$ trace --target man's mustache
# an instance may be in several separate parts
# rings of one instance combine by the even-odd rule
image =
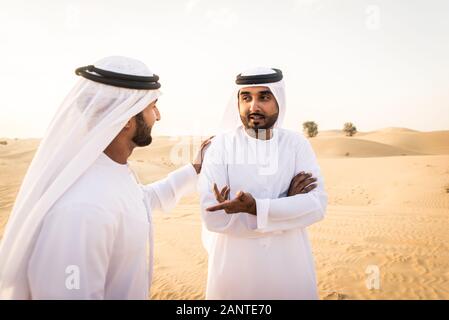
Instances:
[[[249,118],[253,116],[264,117],[265,117],[265,115],[260,113],[251,113],[247,115],[247,118]]]

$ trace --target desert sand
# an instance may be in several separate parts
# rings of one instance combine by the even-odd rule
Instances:
[[[421,132],[403,128],[387,128],[372,132],[361,132],[352,137],[346,137],[338,130],[320,132],[318,136],[310,139],[318,158],[324,177],[329,199],[327,214],[324,220],[308,228],[315,259],[319,292],[321,299],[449,299],[449,131]],[[155,269],[151,295],[153,299],[204,299],[207,270],[207,256],[201,244],[201,224],[199,212],[199,196],[194,194],[183,199],[171,214],[155,213]],[[35,139],[21,140],[0,138],[0,237],[3,231],[21,182],[39,142]],[[180,138],[154,137],[152,145],[135,151],[130,162],[144,184],[158,180],[181,164],[170,162],[171,148],[179,142]],[[368,289],[366,282],[373,267],[379,268],[380,287]]]

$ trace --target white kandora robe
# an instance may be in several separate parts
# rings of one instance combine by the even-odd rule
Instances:
[[[237,129],[216,136],[206,154],[199,183],[203,224],[203,242],[209,255],[209,266],[206,299],[317,299],[318,295],[313,257],[306,228],[324,218],[327,202],[323,179],[314,153],[308,140],[296,132],[275,128],[271,140],[261,140],[250,137],[241,126]],[[207,213],[206,208],[218,203],[212,191],[213,182],[221,189],[226,185],[230,186],[232,199],[239,190],[251,193],[256,200],[257,216],[246,213],[228,214],[223,210]],[[301,171],[312,173],[317,179],[317,188],[308,193],[287,197],[287,192],[292,178]]]
[[[34,247],[28,267],[28,277],[31,299],[148,299],[152,272],[152,232],[151,215],[153,210],[170,211],[184,194],[195,191],[197,176],[195,169],[189,164],[169,174],[167,178],[148,185],[142,185],[137,182],[129,166],[116,163],[102,152],[94,163],[63,195],[53,206],[45,217]]]

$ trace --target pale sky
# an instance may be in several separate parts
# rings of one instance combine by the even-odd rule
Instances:
[[[237,73],[254,66],[267,66],[283,69],[287,93],[287,107],[286,128],[300,130],[303,122],[309,120],[317,121],[320,130],[342,128],[344,122],[352,121],[360,131],[369,131],[387,127],[406,127],[419,130],[449,130],[449,0],[348,0],[218,1],[212,0],[168,1],[74,1],[46,0],[34,1],[0,0],[0,55],[1,63],[0,137],[41,137],[62,100],[77,80],[73,70],[77,67],[91,64],[105,56],[120,55],[130,56],[144,61],[161,79],[163,95],[157,103],[163,118],[152,131],[157,135],[173,135],[182,134],[205,135],[214,131],[229,97]]]

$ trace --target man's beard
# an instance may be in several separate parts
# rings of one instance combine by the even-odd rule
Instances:
[[[144,120],[143,117],[142,113],[140,113],[135,116],[136,122],[136,132],[132,140],[137,146],[142,147],[150,145],[152,141],[151,132],[152,128],[147,125]]]
[[[269,116],[259,113],[248,113],[245,115],[240,115],[241,120],[243,124],[246,129],[261,130],[266,130],[272,128],[276,122],[278,118],[279,112],[277,112],[274,114]]]

